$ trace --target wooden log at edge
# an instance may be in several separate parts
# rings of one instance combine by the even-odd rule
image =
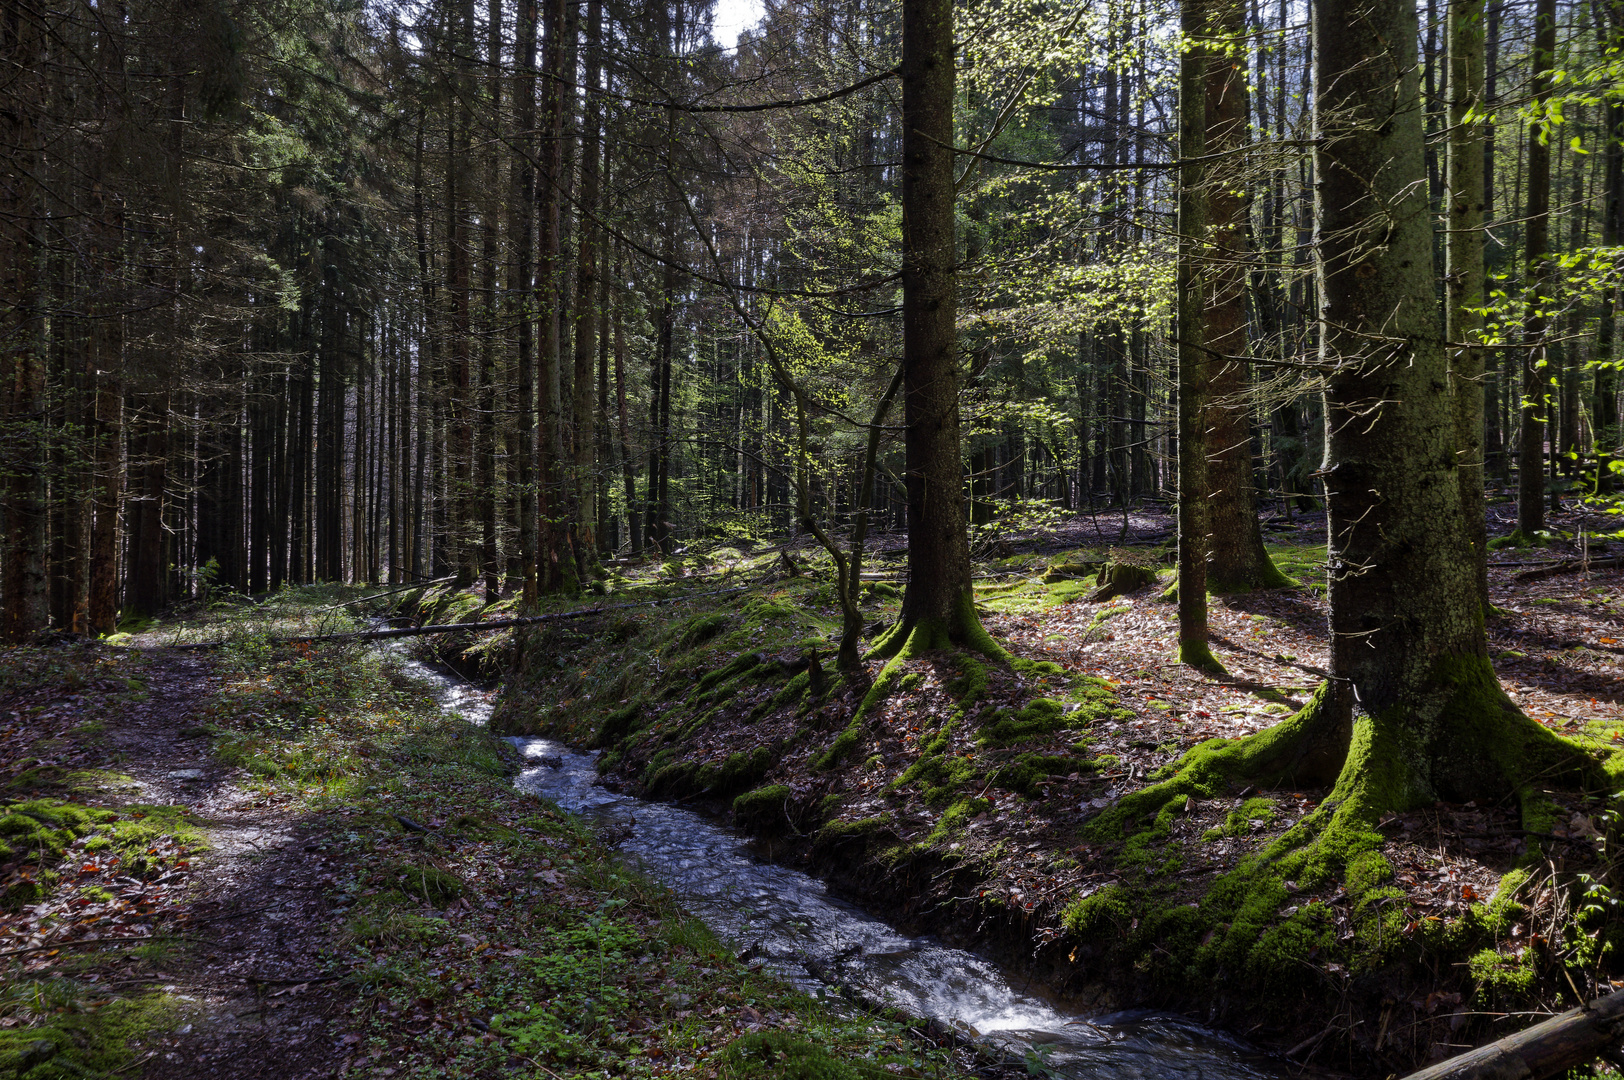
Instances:
[[[1409,1075],[1402,1080],[1543,1080],[1598,1059],[1624,1032],[1624,992],[1615,992],[1517,1033]]]
[[[676,603],[705,596],[714,596],[747,591],[751,586],[742,587],[691,594],[635,603],[600,606],[566,612],[483,621],[331,634],[296,635],[268,640],[272,644],[289,644],[305,642],[376,640],[452,632],[478,632],[586,617],[614,611]],[[178,651],[216,649],[231,642],[222,640],[159,646],[155,648]]]
[[[1536,580],[1584,570],[1618,569],[1624,566],[1624,555],[1604,558],[1586,560],[1580,559],[1570,559],[1538,569],[1525,571],[1515,575],[1515,580],[1520,581]]]

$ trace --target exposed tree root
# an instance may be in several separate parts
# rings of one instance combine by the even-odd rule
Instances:
[[[862,729],[872,711],[888,697],[906,662],[936,651],[958,649],[977,654],[998,662],[1010,662],[1011,656],[982,626],[975,612],[973,598],[967,591],[960,601],[961,608],[952,620],[902,618],[874,642],[868,657],[887,661],[869,686],[847,727],[815,763],[815,768],[826,769],[838,764],[859,742]]]

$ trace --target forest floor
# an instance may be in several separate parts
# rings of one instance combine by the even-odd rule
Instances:
[[[112,643],[66,643],[0,652],[0,1080],[100,1077],[312,1079],[318,1077],[776,1076],[789,1060],[821,1066],[830,1077],[947,1076],[987,1067],[950,1033],[859,1009],[839,1014],[746,964],[673,904],[666,890],[622,869],[609,846],[572,817],[512,788],[512,747],[438,708],[427,687],[403,675],[388,653],[356,646],[275,646],[268,637],[354,627],[340,605],[361,595],[355,590],[312,588],[176,615]],[[227,638],[221,650],[186,652],[165,647],[187,638]]]
[[[494,725],[607,748],[600,765],[609,785],[726,810],[784,859],[827,877],[839,890],[904,927],[1002,954],[1086,1010],[1151,1004],[1180,1008],[1275,1048],[1297,1063],[1385,1075],[1458,1052],[1616,985],[1612,795],[1552,790],[1546,822],[1528,831],[1513,805],[1440,805],[1386,818],[1364,881],[1340,872],[1283,884],[1262,910],[1220,900],[1258,856],[1314,811],[1327,792],[1229,790],[1183,800],[1135,835],[1100,836],[1089,823],[1198,744],[1253,734],[1301,707],[1325,675],[1324,527],[1316,516],[1271,523],[1271,553],[1302,586],[1212,599],[1213,651],[1229,674],[1215,679],[1172,661],[1177,612],[1156,587],[1097,603],[1081,568],[1111,557],[1165,567],[1166,516],[1112,513],[1047,536],[1018,538],[978,564],[977,598],[985,625],[1016,657],[1007,667],[948,652],[908,661],[886,693],[854,724],[861,696],[842,680],[820,694],[792,661],[806,649],[826,649],[839,617],[815,552],[801,551],[801,576],[774,576],[768,558],[732,549],[618,571],[610,584],[621,593],[685,578],[751,586],[746,594],[552,629],[533,638],[526,675],[507,686]],[[1617,778],[1624,726],[1624,574],[1609,568],[1529,579],[1518,576],[1581,550],[1559,537],[1549,549],[1492,552],[1490,648],[1507,693],[1538,722],[1589,747]],[[895,616],[895,590],[882,582],[864,602],[878,625]],[[881,537],[874,574],[900,585],[901,565]],[[1556,517],[1553,528],[1605,532],[1617,522]],[[1588,539],[1590,557],[1616,556],[1623,544]],[[1510,531],[1497,504],[1492,533]]]

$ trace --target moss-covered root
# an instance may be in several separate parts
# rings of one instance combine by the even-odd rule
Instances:
[[[1212,653],[1209,645],[1205,642],[1179,642],[1177,661],[1211,676],[1222,677],[1227,675],[1227,671]]]
[[[1373,823],[1382,813],[1409,810],[1443,798],[1457,801],[1496,799],[1517,792],[1525,817],[1541,812],[1533,793],[1538,783],[1581,784],[1594,777],[1598,766],[1582,749],[1548,731],[1522,714],[1502,692],[1486,658],[1453,656],[1435,665],[1429,684],[1444,689],[1429,715],[1354,717],[1352,685],[1342,680],[1327,680],[1303,709],[1274,727],[1233,742],[1213,740],[1200,744],[1169,768],[1167,778],[1128,796],[1089,827],[1098,835],[1120,835],[1135,822],[1161,811],[1171,800],[1195,796],[1211,797],[1233,784],[1336,783],[1321,810],[1335,809],[1337,821]]]
[[[1336,690],[1337,682],[1323,683],[1305,707],[1273,727],[1233,742],[1220,739],[1209,740],[1191,749],[1181,760],[1167,767],[1164,779],[1129,795],[1088,827],[1089,832],[1103,836],[1121,834],[1134,822],[1157,812],[1172,800],[1193,796],[1212,797],[1234,784],[1267,785],[1277,783],[1329,783],[1340,774],[1346,757],[1352,723],[1349,696]]]
[[[1392,754],[1405,764],[1410,805],[1423,805],[1440,798],[1452,801],[1494,801],[1516,792],[1525,821],[1544,812],[1538,790],[1559,785],[1579,788],[1604,781],[1599,765],[1583,748],[1551,732],[1527,716],[1504,693],[1487,658],[1480,656],[1448,656],[1434,665],[1427,685],[1446,690],[1430,723],[1397,723],[1389,718],[1379,718],[1382,728],[1391,730]]]
[[[976,611],[972,594],[967,590],[956,599],[951,618],[924,618],[905,614],[893,626],[874,641],[869,653],[870,658],[893,660],[917,658],[929,652],[956,647],[980,654],[996,661],[1007,661],[1010,655],[983,627]]]

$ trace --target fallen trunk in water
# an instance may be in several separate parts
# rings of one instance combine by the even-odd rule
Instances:
[[[1404,1080],[1542,1080],[1605,1057],[1610,1060],[1617,1054],[1614,1045],[1624,1033],[1624,992],[1616,992],[1509,1036],[1412,1074]]]

